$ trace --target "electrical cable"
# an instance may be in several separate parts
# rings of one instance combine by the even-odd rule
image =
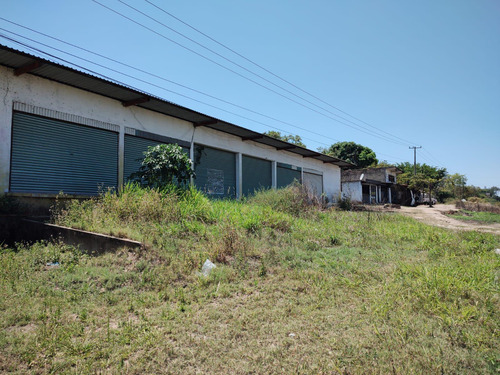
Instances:
[[[146,71],[108,57],[80,47],[57,38],[54,38],[46,34],[39,33],[48,37],[82,50],[86,52],[138,71],[181,87],[186,89],[192,91],[233,106],[284,124],[325,138],[324,134],[317,133],[308,129],[278,119],[228,101],[178,83]],[[182,95],[178,92],[164,88],[163,86],[159,86],[151,82],[140,79],[96,62],[76,55],[33,39],[5,29],[0,27],[0,30],[8,32],[17,36],[31,41],[84,61],[114,72],[156,87],[175,94]],[[259,123],[284,132],[288,132],[288,131],[274,127],[270,125],[259,122]],[[325,137],[336,142],[340,140],[330,137]],[[313,140],[314,142],[326,145],[326,143]],[[241,116],[233,112],[225,111],[234,115]],[[257,121],[249,118],[243,117],[252,121]],[[187,99],[196,100],[194,99],[186,96]],[[210,105],[208,103],[200,102],[207,105]],[[215,108],[222,110],[222,108],[216,107]]]
[[[370,130],[366,130],[359,125],[355,124],[358,128],[348,124],[308,106],[277,91],[270,88],[238,72],[221,64],[210,58],[190,48],[185,46],[174,40],[129,17],[103,4],[96,0],[90,0],[106,9],[153,33],[173,43],[182,48],[191,52],[204,59],[217,65],[218,66],[235,74],[242,78],[251,82],[292,102],[330,119],[353,129],[389,142],[406,146],[406,143],[392,140],[384,136],[377,134]]]
[[[159,6],[148,0],[143,0],[147,3],[169,16],[200,34],[222,47],[250,63],[291,86],[300,91],[325,104],[336,110],[369,126],[404,142],[417,145],[411,141],[406,140],[402,138],[387,132],[364,121],[352,115],[329,103],[316,96],[287,80],[267,69],[261,65],[248,58],[231,48],[215,39],[193,26],[172,14]]]
[[[140,10],[128,4],[122,0],[116,0],[119,2],[129,8],[155,22],[173,32],[179,35],[202,48],[212,53],[230,63],[231,63],[249,73],[278,88],[320,109],[354,125],[370,131],[364,127],[348,119],[328,110],[305,98],[279,85],[278,85],[262,76],[239,64],[202,44],[191,38],[143,12]],[[393,136],[391,133],[386,133],[390,136]],[[407,142],[404,139],[403,142]],[[394,136],[395,138],[399,137]]]
[[[103,65],[70,53],[23,36],[20,37],[33,41],[47,47],[68,55],[98,66],[116,73],[163,90],[185,98],[196,102],[239,117],[270,128],[278,130],[281,132],[287,133],[288,131],[239,114],[185,95],[150,82],[119,71],[115,69],[107,67]],[[127,87],[137,91],[143,91],[134,87],[112,78],[74,63],[31,46],[4,35],[0,34],[0,36],[6,39],[42,54],[46,55],[70,65],[75,66],[84,71],[86,71],[110,81]],[[316,143],[326,145],[324,146],[329,146],[329,144],[306,137],[301,137],[302,139],[306,139]],[[21,35],[8,31],[13,34],[20,36]],[[314,134],[322,136],[321,134],[312,132]],[[4,28],[0,28],[0,30],[6,31]],[[306,131],[304,128],[298,128]]]

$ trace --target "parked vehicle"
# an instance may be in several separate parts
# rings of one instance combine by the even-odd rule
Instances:
[[[424,194],[419,197],[417,201],[417,204],[425,204],[429,205],[430,204],[434,205],[437,204],[437,199],[433,197],[431,198],[429,198],[428,194]]]

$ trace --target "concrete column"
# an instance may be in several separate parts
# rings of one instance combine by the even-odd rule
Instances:
[[[277,163],[276,161],[272,161],[272,188],[275,189],[277,188]]]
[[[124,183],[124,142],[125,128],[124,126],[120,126],[119,136],[118,149],[118,190],[120,193],[123,189]]]
[[[389,203],[392,203],[392,196],[391,187],[388,187],[388,199]]]
[[[242,153],[237,153],[236,156],[236,197],[237,199],[241,199],[242,195]]]
[[[9,90],[10,78],[14,76],[10,71],[3,71],[0,75],[0,92],[2,92],[2,100],[0,100],[0,194],[9,192],[10,168],[11,142],[12,135],[11,133],[12,127],[12,102]],[[5,72],[8,74],[2,74]]]
[[[190,147],[190,154],[189,158],[191,159],[191,164],[193,171],[195,167],[194,162],[194,129]],[[191,175],[190,180],[190,185],[193,186],[194,186],[194,179]]]

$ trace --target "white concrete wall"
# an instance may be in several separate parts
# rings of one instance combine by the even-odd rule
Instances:
[[[18,102],[108,123],[119,126],[122,135],[125,127],[133,128],[171,137],[190,142],[194,130],[194,142],[200,144],[279,162],[290,164],[323,172],[325,191],[329,198],[335,202],[340,193],[340,168],[332,164],[328,164],[311,158],[306,158],[284,151],[278,151],[273,148],[250,141],[243,141],[237,137],[203,127],[194,128],[191,123],[134,106],[126,108],[118,101],[28,74],[24,74],[18,77],[14,77],[13,70],[0,66],[0,99],[0,192],[8,192],[10,159],[10,149],[13,103]]]
[[[360,181],[355,181],[357,182],[346,182],[342,183],[342,196],[346,198],[350,198],[352,200],[350,201],[362,202],[362,185]]]

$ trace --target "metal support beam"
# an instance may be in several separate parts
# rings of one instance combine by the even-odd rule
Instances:
[[[277,163],[276,161],[272,161],[272,188],[275,189],[277,188]]]
[[[261,139],[265,136],[261,134],[260,135],[256,135],[247,137],[241,137],[242,141],[252,140]]]
[[[296,148],[298,146],[287,145],[289,146],[276,147],[277,150],[288,150]]]
[[[124,107],[127,107],[136,105],[147,102],[151,99],[148,97],[141,97],[139,98],[128,101],[121,102]]]
[[[198,127],[204,126],[213,125],[218,123],[218,120],[212,119],[214,120],[210,120],[198,122],[194,122],[193,125],[195,128]]]
[[[128,176],[124,176],[124,148],[125,132],[125,128],[124,126],[120,126],[119,138],[118,149],[118,191],[120,194],[123,190],[124,182],[125,177],[129,177]]]
[[[41,66],[43,64],[39,61],[36,60],[32,62],[25,65],[14,70],[14,74],[15,76],[19,76],[25,73],[27,73]]]
[[[242,198],[242,153],[237,153],[236,156],[236,199],[239,199],[238,200]]]

